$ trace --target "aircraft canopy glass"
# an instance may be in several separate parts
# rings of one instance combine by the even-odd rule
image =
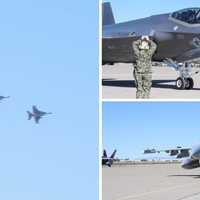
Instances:
[[[172,13],[172,15],[171,16],[176,19],[180,21],[182,21],[186,23],[193,24],[200,24],[200,8],[191,8],[182,10]]]

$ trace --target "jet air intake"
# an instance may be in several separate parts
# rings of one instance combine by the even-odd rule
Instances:
[[[200,167],[199,160],[195,160],[190,158],[187,159],[182,161],[184,162],[181,163],[181,166],[185,169],[192,169]]]

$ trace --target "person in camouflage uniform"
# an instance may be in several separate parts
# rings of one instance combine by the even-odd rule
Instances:
[[[151,87],[152,83],[152,74],[151,63],[152,57],[156,50],[157,46],[152,40],[150,40],[148,36],[142,36],[142,38],[138,40],[133,42],[133,49],[136,60],[136,64],[134,68],[134,76],[136,84],[137,90],[136,94],[136,98],[149,98],[150,94]]]

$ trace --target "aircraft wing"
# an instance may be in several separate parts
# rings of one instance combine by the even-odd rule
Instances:
[[[144,150],[144,154],[146,154],[159,153],[164,152],[170,155],[171,156],[176,156],[176,158],[182,158],[189,157],[191,149],[192,148],[188,148],[176,147],[178,148],[167,149],[161,150],[157,150],[153,149],[153,151],[151,151],[148,149],[149,150]]]
[[[38,124],[41,117],[37,116],[35,118],[34,116],[35,122],[36,123]]]
[[[33,109],[33,113],[38,114],[45,114],[45,112],[38,110],[36,106],[33,106],[32,109]]]
[[[173,149],[169,149],[161,151],[162,152],[164,152],[170,155],[171,156],[177,156],[177,158],[181,158],[188,157],[190,154],[191,148],[175,148]]]
[[[38,114],[39,112],[39,111],[36,106],[32,106],[33,112],[34,113]]]

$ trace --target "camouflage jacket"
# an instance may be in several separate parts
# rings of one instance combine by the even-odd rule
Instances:
[[[150,73],[152,72],[151,67],[152,64],[151,63],[153,54],[155,53],[157,46],[151,39],[150,44],[150,48],[147,50],[143,50],[139,49],[139,46],[141,42],[141,40],[136,40],[138,41],[133,42],[133,45],[134,55],[136,59],[136,64],[135,68],[136,72],[141,73]]]

